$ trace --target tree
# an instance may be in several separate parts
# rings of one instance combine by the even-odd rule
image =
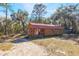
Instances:
[[[77,11],[79,11],[78,6],[79,4],[73,4],[75,5],[70,5],[66,6],[68,5],[58,8],[57,10],[52,16],[51,18],[56,21],[57,20],[62,19],[64,20],[64,24],[65,28],[69,28],[72,27],[74,33],[75,32],[77,31],[76,19],[76,15],[79,14]],[[63,20],[61,20],[61,21],[62,21]]]
[[[31,13],[31,18],[32,18],[37,22],[41,22],[43,17],[46,13],[46,6],[42,4],[35,4],[33,8],[32,15]]]
[[[18,9],[19,10],[15,13],[11,14],[12,21],[13,20],[18,20],[20,23],[21,21],[21,23],[23,27],[23,31],[25,34],[25,23],[28,17],[28,12],[24,10]]]
[[[4,9],[5,15],[6,15],[5,20],[7,20],[8,10],[13,11],[11,8],[11,5],[7,3],[0,3],[0,6],[4,8],[5,10]],[[8,23],[6,21],[5,28],[5,34],[7,34],[7,29],[6,31]]]

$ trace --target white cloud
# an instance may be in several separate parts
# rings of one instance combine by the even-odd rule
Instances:
[[[27,9],[33,8],[34,4],[32,3],[23,3],[22,6],[23,4],[24,8],[29,8]]]
[[[23,3],[22,5],[24,9],[30,12],[30,14],[33,9],[34,3]]]
[[[34,3],[22,3],[21,5],[23,6],[24,10],[26,10],[29,14],[29,18],[31,15],[31,13],[33,9]]]
[[[51,9],[53,10],[47,10],[47,13],[52,13],[56,12],[56,9]]]
[[[56,11],[56,10],[57,9],[47,9],[47,14],[44,16],[49,17]]]

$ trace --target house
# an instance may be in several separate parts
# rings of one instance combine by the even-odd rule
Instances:
[[[34,23],[29,23],[28,28],[28,35],[31,36],[46,36],[55,35],[59,35],[63,33],[64,27],[60,25],[56,25],[48,24]]]

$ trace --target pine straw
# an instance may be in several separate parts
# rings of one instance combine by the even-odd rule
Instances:
[[[60,40],[60,38],[49,38],[45,39],[41,39],[32,41],[34,43],[45,47],[47,50],[50,56],[51,55],[69,55],[67,56],[72,55],[79,55],[79,45],[76,45],[76,42],[69,40]]]
[[[0,43],[0,50],[2,51],[6,51],[10,50],[13,46],[13,44],[11,43]]]

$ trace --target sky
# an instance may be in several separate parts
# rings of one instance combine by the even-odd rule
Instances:
[[[35,4],[36,3],[10,3],[11,5],[11,7],[16,13],[18,9],[26,10],[29,14],[29,18],[31,15],[31,13]],[[50,17],[52,13],[53,14],[56,10],[57,8],[61,6],[61,4],[65,5],[72,4],[70,3],[45,3],[43,4],[47,6],[46,11],[47,9],[47,15],[46,13],[45,17]],[[0,14],[1,16],[5,16],[5,13],[1,10],[4,10],[4,8],[0,7]],[[11,16],[9,15],[13,12],[8,11],[8,16]]]

